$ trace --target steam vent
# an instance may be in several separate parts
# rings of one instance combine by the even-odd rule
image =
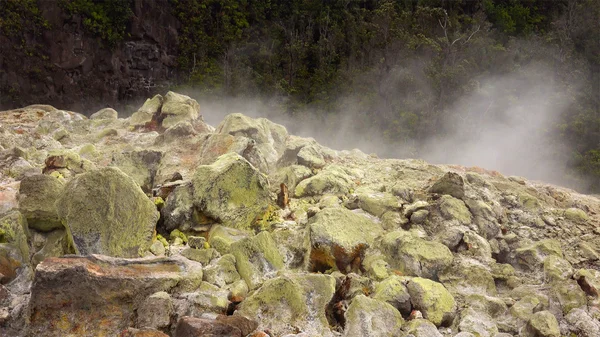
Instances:
[[[285,127],[263,118],[254,119],[238,113],[228,115],[215,127],[204,122],[200,104],[188,96],[172,92],[150,98],[127,119],[109,107],[89,116],[41,104],[0,112],[0,336],[176,336],[266,336],[533,337],[600,337],[600,200],[593,196],[476,167],[432,165],[420,160],[380,159],[357,150],[338,151],[320,145],[313,139],[290,135]]]

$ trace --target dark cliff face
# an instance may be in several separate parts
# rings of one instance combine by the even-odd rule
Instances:
[[[179,22],[170,12],[168,0],[134,0],[131,9],[133,14],[127,27],[125,39],[111,47],[99,37],[85,29],[82,15],[70,15],[60,6],[58,1],[38,1],[40,14],[50,25],[41,31],[23,32],[24,37],[0,35],[0,110],[38,103],[50,104],[59,108],[81,111],[89,115],[99,108],[108,106],[118,109],[124,108],[124,104],[161,92],[175,80],[176,59]]]

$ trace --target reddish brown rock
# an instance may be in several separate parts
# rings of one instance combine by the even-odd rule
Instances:
[[[201,265],[185,259],[165,258],[123,259],[96,255],[85,257],[48,258],[37,266],[31,293],[30,307],[31,311],[30,321],[31,325],[28,336],[65,336],[69,335],[84,336],[113,336],[134,325],[135,311],[148,296],[159,291],[172,291],[177,290],[188,291],[197,287],[202,278]]]
[[[216,320],[198,318],[186,316],[180,319],[176,327],[175,337],[243,337],[242,332],[238,328],[231,325],[220,322]]]

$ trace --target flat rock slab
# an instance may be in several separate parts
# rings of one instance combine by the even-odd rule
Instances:
[[[37,266],[31,293],[30,307],[31,311],[30,319],[31,323],[27,336],[116,336],[121,331],[134,325],[135,313],[138,308],[147,297],[159,291],[168,291],[185,286],[192,288],[198,287],[202,279],[201,265],[185,259],[152,258],[134,259],[113,258],[99,255],[93,255],[87,257],[71,256],[60,258],[48,258]]]

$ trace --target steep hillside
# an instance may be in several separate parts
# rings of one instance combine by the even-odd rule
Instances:
[[[171,91],[149,99],[130,117],[123,120],[115,109],[102,109],[89,117],[41,104],[0,113],[0,335],[14,336],[403,336],[505,337],[510,336],[600,336],[600,198],[479,168],[428,164],[421,160],[380,159],[356,149],[339,151],[322,146],[312,139],[289,135],[285,128],[266,119],[230,114],[216,127],[205,124],[197,101]]]

